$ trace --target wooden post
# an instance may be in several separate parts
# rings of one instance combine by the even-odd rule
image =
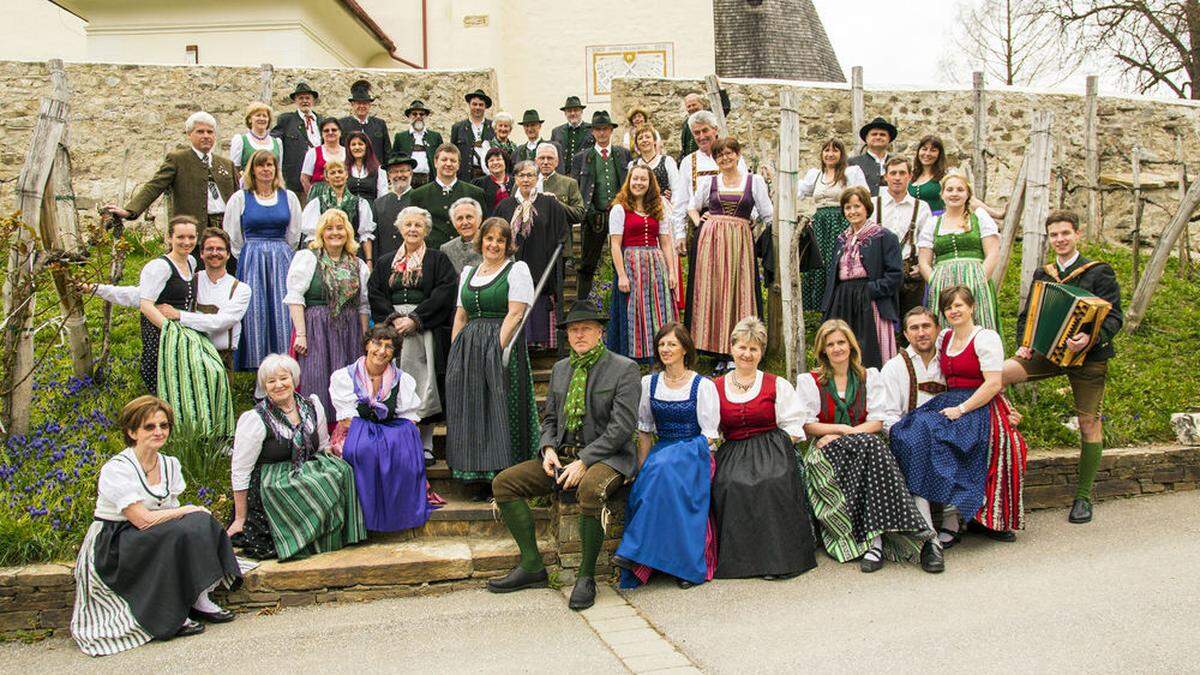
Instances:
[[[1175,153],[1178,166],[1178,192],[1180,204],[1184,201],[1188,187],[1188,176],[1186,162],[1183,149],[1182,133],[1176,128],[1175,141]],[[1185,226],[1179,238],[1179,271],[1181,278],[1191,278],[1190,228]]]
[[[260,101],[270,106],[272,101],[273,89],[273,79],[274,69],[272,64],[265,63],[260,66]]]
[[[1132,266],[1132,284],[1135,291],[1139,282],[1140,270],[1140,254],[1142,213],[1141,168],[1140,164],[1142,151],[1140,144],[1134,144],[1132,160],[1133,195],[1134,199],[1133,208],[1132,253],[1133,257]]]
[[[79,234],[78,212],[71,180],[71,163],[64,132],[64,142],[59,144],[49,179],[47,194],[43,200],[40,228],[43,248],[47,251],[60,251],[68,253],[82,253],[82,240]],[[93,375],[94,362],[91,345],[87,330],[82,297],[71,283],[65,271],[56,267],[51,273],[59,299],[63,321],[71,354],[73,370],[76,377],[87,377]]]
[[[805,330],[797,245],[796,188],[798,181],[800,146],[800,123],[797,91],[786,87],[780,94],[780,135],[775,214],[778,225],[776,229],[777,260],[782,299],[782,327],[787,379],[794,382],[798,372],[806,367]]]
[[[707,96],[710,110],[717,118],[719,135],[723,137],[729,134],[720,95],[720,83],[716,75],[712,74],[705,78]]]
[[[1033,117],[1029,146],[1024,209],[1022,217],[1023,227],[1022,265],[1020,297],[1020,307],[1025,305],[1035,272],[1044,262],[1046,236],[1043,224],[1049,209],[1049,185],[1053,144],[1051,136],[1053,112],[1036,112]]]
[[[1015,180],[1007,206],[1005,217],[1001,226],[998,255],[999,259],[996,266],[993,270],[991,279],[998,294],[1005,277],[1017,228],[1024,206],[1026,183],[1029,161],[1029,155],[1025,155]]]
[[[1196,181],[1189,187],[1177,211],[1158,240],[1148,261],[1142,282],[1135,289],[1126,314],[1124,327],[1127,333],[1134,333],[1144,318],[1150,301],[1164,271],[1173,246],[1182,233],[1188,226],[1192,214],[1200,201],[1200,181]]]
[[[851,132],[852,136],[857,137],[858,132],[865,123],[865,102],[863,86],[863,67],[855,65],[852,69],[851,85],[852,101],[852,117]]]
[[[1098,130],[1098,75],[1089,75],[1086,82],[1085,117],[1085,169],[1088,191],[1088,199],[1087,203],[1088,217],[1087,233],[1089,239],[1097,240],[1103,237],[1099,193],[1099,153]]]
[[[972,169],[975,191],[981,200],[986,201],[987,191],[987,174],[985,153],[986,127],[986,103],[984,87],[984,73],[976,70],[973,74],[973,97],[974,119],[972,161]]]

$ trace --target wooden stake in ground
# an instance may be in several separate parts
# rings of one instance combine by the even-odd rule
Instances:
[[[976,70],[973,74],[973,103],[974,115],[972,165],[973,180],[974,190],[980,200],[986,200],[987,192],[987,174],[985,152],[986,128],[986,103],[984,85],[984,73]]]
[[[1136,290],[1140,275],[1140,259],[1142,208],[1141,172],[1140,168],[1142,151],[1139,144],[1133,147],[1132,161],[1133,197],[1134,198],[1133,209],[1134,222],[1132,233],[1132,252],[1133,256],[1132,271],[1132,287]]]
[[[856,136],[864,124],[865,120],[865,99],[863,87],[863,68],[860,66],[853,66],[851,76],[851,97],[852,116],[851,133]],[[851,144],[846,147],[851,147],[855,144]]]
[[[806,368],[805,330],[797,245],[796,194],[800,148],[800,127],[798,97],[795,90],[785,88],[780,94],[780,140],[775,212],[778,225],[776,229],[777,261],[782,298],[782,326],[787,379],[794,381],[799,371]]]
[[[1186,162],[1183,150],[1182,134],[1177,128],[1175,136],[1175,153],[1179,171],[1178,186],[1178,192],[1180,204],[1185,200],[1188,187],[1188,176]],[[1185,226],[1179,238],[1179,273],[1182,278],[1191,279],[1190,227]]]
[[[1023,216],[1023,237],[1020,306],[1025,305],[1035,272],[1044,263],[1046,240],[1044,221],[1049,211],[1049,186],[1053,148],[1051,133],[1054,113],[1038,112],[1033,115],[1027,160],[1028,164]]]
[[[1147,264],[1144,275],[1134,292],[1125,316],[1124,329],[1130,333],[1136,331],[1144,317],[1151,298],[1163,274],[1173,246],[1182,233],[1188,226],[1192,214],[1200,202],[1200,181],[1196,181],[1189,188],[1177,211],[1158,240]]]
[[[997,265],[993,270],[991,280],[998,294],[1005,277],[1017,228],[1024,206],[1029,157],[1027,154],[1023,159],[1014,183],[1000,230],[998,260]]]
[[[709,104],[709,109],[717,117],[719,135],[723,137],[728,134],[728,130],[720,94],[720,81],[714,73],[705,78],[706,86],[706,94]]]
[[[1088,212],[1087,230],[1088,238],[1094,241],[1103,238],[1099,189],[1099,152],[1098,129],[1098,76],[1092,75],[1086,79],[1085,126],[1085,168],[1088,192],[1087,208]]]

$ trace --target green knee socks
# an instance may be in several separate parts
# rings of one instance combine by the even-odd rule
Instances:
[[[503,520],[519,547],[520,551],[520,567],[527,572],[535,572],[544,568],[544,564],[537,546],[536,535],[533,521],[532,512],[524,500],[516,500],[507,502],[498,502],[497,505],[501,513]]]
[[[1092,442],[1084,441],[1080,444],[1082,449],[1078,469],[1078,478],[1076,498],[1090,500],[1093,483],[1099,469],[1103,447],[1102,442]]]
[[[602,546],[604,534],[600,519],[595,516],[588,516],[580,514],[579,519],[579,529],[581,544],[581,558],[578,576],[594,577],[596,561]]]

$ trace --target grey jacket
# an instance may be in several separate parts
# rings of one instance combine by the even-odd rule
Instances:
[[[636,446],[635,437],[638,407],[641,394],[640,371],[636,363],[630,359],[610,351],[604,354],[590,370],[586,392],[586,410],[580,434],[584,445],[578,455],[587,467],[600,461],[627,477],[632,477],[636,471]],[[572,371],[568,357],[554,363],[541,424],[540,449],[548,447],[557,448],[563,444],[565,434],[565,402]]]

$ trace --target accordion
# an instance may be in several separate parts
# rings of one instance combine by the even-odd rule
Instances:
[[[1051,362],[1060,366],[1074,366],[1082,363],[1088,351],[1095,345],[1102,323],[1111,309],[1109,302],[1093,295],[1076,286],[1038,281],[1032,284],[1029,299],[1029,308],[1021,345],[1042,354]],[[1081,332],[1090,335],[1090,342],[1084,350],[1076,353],[1067,347],[1067,341]]]

